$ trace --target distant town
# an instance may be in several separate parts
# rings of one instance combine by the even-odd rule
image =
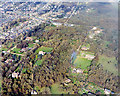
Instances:
[[[70,94],[91,95],[95,96],[97,95],[104,94],[109,95],[118,93],[118,67],[117,62],[118,58],[117,53],[117,42],[116,38],[117,34],[116,27],[108,27],[111,26],[115,26],[116,17],[111,15],[111,10],[109,9],[116,10],[114,6],[109,3],[100,3],[78,2],[0,2],[0,50],[1,54],[0,57],[1,71],[2,75],[0,81],[1,90],[1,94],[6,95],[12,95],[51,94]]]

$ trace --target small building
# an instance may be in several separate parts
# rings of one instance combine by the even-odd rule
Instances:
[[[27,50],[27,48],[23,48],[19,51],[22,52],[28,51]]]
[[[102,33],[100,32],[102,31],[98,30],[93,32],[96,34]]]
[[[7,54],[9,53],[6,51],[2,51],[2,53]]]
[[[40,42],[38,41],[40,40],[35,40],[36,43]]]
[[[72,81],[70,79],[66,79],[65,82],[66,83],[70,83]]]
[[[34,89],[33,91],[32,89],[31,94],[37,94],[37,93]]]
[[[47,52],[40,51],[39,52],[40,55],[43,55]]]
[[[53,24],[57,26],[61,26],[63,24],[58,22],[53,22]]]
[[[28,41],[32,41],[34,39],[30,37],[26,37],[27,42]]]
[[[19,72],[15,73],[17,72],[13,72],[12,74],[12,78],[18,78],[19,76]]]
[[[89,50],[89,47],[86,47],[84,46],[80,49],[85,50]]]
[[[98,27],[93,27],[92,30],[96,30],[97,28]]]
[[[83,73],[83,70],[79,68],[76,70],[76,73]]]
[[[86,59],[91,60],[95,58],[95,56],[94,55],[86,54],[85,58],[88,58]]]
[[[110,94],[112,92],[110,90],[105,88],[104,91],[105,94]]]
[[[76,68],[73,68],[72,73],[76,73]]]
[[[5,62],[5,63],[9,63],[15,61],[11,59],[7,59]]]

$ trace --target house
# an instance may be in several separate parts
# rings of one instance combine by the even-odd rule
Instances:
[[[22,52],[28,51],[27,50],[27,48],[23,48],[19,51]]]
[[[98,30],[93,32],[95,32],[95,34],[98,34],[102,31]]]
[[[82,69],[78,68],[79,69],[73,68],[72,73],[83,73]]]
[[[78,68],[76,71],[76,73],[83,73],[82,69]]]
[[[47,52],[40,51],[39,52],[40,55],[43,55]]]
[[[89,37],[91,40],[94,36],[95,35],[89,35]]]
[[[96,30],[97,28],[98,27],[93,27],[92,30]]]
[[[72,73],[76,73],[76,68],[73,68],[73,69]]]
[[[112,92],[110,90],[105,88],[104,91],[105,94],[110,94]]]
[[[5,63],[9,63],[15,61],[11,59],[7,59],[5,62]]]
[[[86,47],[84,46],[80,49],[85,50],[89,50],[89,47]]]
[[[40,42],[38,41],[40,40],[35,40],[36,43]]]
[[[59,26],[63,24],[58,22],[53,22],[54,25]]]
[[[66,83],[70,83],[72,81],[70,79],[66,79],[65,82]]]
[[[19,72],[15,73],[17,72],[13,72],[12,74],[12,78],[18,78],[19,76]]]
[[[28,41],[32,41],[34,39],[30,37],[26,37],[27,42]]]
[[[37,93],[34,89],[33,91],[32,89],[31,94],[37,94]]]
[[[86,54],[85,58],[88,58],[86,59],[91,60],[95,58],[95,56],[94,55]]]

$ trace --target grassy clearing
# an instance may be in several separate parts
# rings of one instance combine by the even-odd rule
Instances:
[[[25,73],[27,70],[28,69],[24,68],[22,69],[22,73]]]
[[[111,72],[115,75],[118,75],[118,69],[114,66],[118,64],[117,59],[116,61],[115,57],[108,57],[104,55],[100,55],[102,56],[99,56],[99,58],[98,65],[99,63],[103,65],[104,70],[107,70]]]
[[[62,94],[62,93],[59,88],[59,84],[53,84],[51,87],[51,93],[54,94]]]
[[[105,47],[109,47],[107,46],[112,42],[108,41],[104,41],[104,42]]]
[[[31,48],[35,45],[33,44],[28,44],[28,47]]]
[[[30,38],[36,39],[38,37],[33,36]]]
[[[88,66],[90,66],[91,62],[92,61],[85,58],[82,58],[79,56],[78,55],[74,63],[74,64],[77,68],[86,69],[87,69]]]
[[[41,47],[36,50],[36,53],[39,53],[39,51],[50,52],[54,49],[49,47],[42,47],[44,46]]]
[[[88,43],[85,44],[81,46],[84,47],[90,48],[90,44],[86,44]]]
[[[34,64],[37,65],[41,65],[43,61],[44,60],[36,60],[38,61]]]
[[[2,51],[7,51],[9,49],[5,48],[1,48]]]
[[[19,48],[15,48],[11,51],[19,54],[23,54],[22,53],[18,51],[22,50]]]

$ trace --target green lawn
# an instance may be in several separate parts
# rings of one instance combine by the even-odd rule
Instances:
[[[21,53],[18,51],[22,50],[19,48],[15,48],[11,51],[19,54],[22,54],[22,51]]]
[[[5,48],[1,48],[2,51],[7,51],[9,49]]]
[[[54,94],[62,94],[62,93],[59,88],[59,84],[53,84],[51,87],[51,93]]]
[[[2,80],[0,80],[0,87],[2,87]]]
[[[28,69],[24,68],[22,69],[22,73],[25,73],[27,70]]]
[[[50,52],[54,49],[49,47],[42,47],[44,46],[41,47],[36,50],[36,53],[39,53],[39,51]]]
[[[104,70],[108,70],[110,72],[115,73],[113,74],[118,75],[118,70],[115,66],[115,64],[118,64],[117,59],[116,61],[115,57],[108,57],[104,55],[102,55],[100,56],[99,57],[98,65],[99,63],[103,65]]]
[[[81,46],[84,47],[90,48],[90,44],[86,44],[88,43],[85,44]]]
[[[28,47],[31,48],[35,45],[33,44],[28,44]]]
[[[18,69],[14,70],[17,72],[19,69],[19,67],[16,68]]]
[[[77,56],[76,61],[75,59],[74,64],[77,68],[86,69],[87,69],[88,66],[90,66],[91,62],[92,61],[85,58],[81,58],[80,56]]]
[[[44,60],[36,60],[38,61],[34,64],[37,65],[41,65],[43,61]]]

